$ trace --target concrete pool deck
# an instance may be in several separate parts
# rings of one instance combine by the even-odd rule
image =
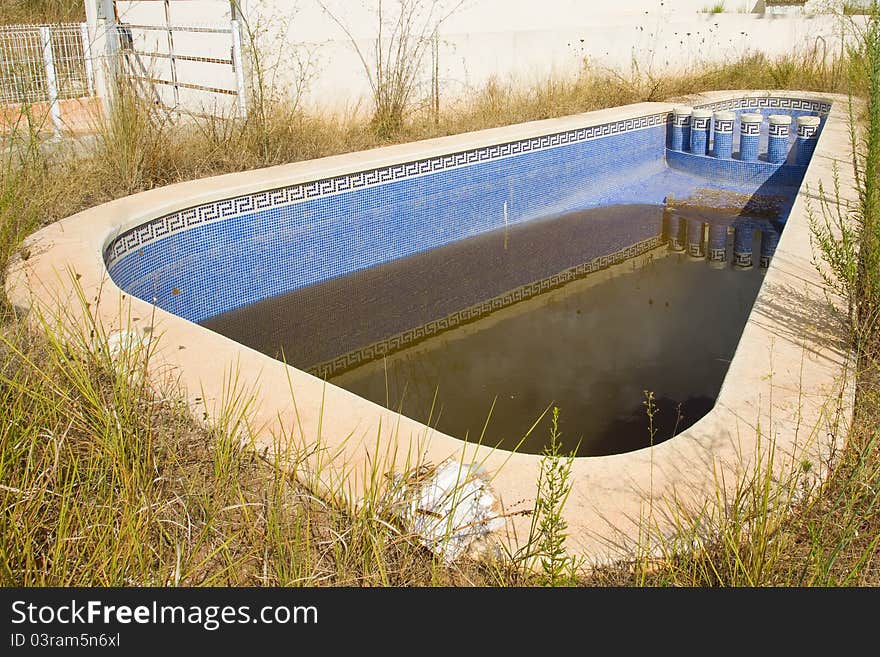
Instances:
[[[311,455],[311,465],[323,478],[316,486],[338,491],[342,485],[357,499],[373,469],[398,471],[417,463],[437,465],[449,460],[480,464],[503,511],[493,535],[516,552],[528,536],[540,467],[539,456],[496,451],[447,436],[125,293],[109,279],[103,249],[117,234],[160,216],[201,203],[423,157],[671,110],[679,103],[642,103],[590,113],[464,134],[177,184],[128,197],[84,211],[41,230],[27,241],[28,259],[14,261],[5,284],[10,300],[19,308],[38,306],[50,317],[62,307],[74,322],[82,311],[77,299],[77,284],[95,317],[108,333],[127,330],[156,347],[149,366],[157,381],[177,384],[197,417],[218,418],[231,399],[230,383],[256,394],[246,439],[255,449],[275,455],[276,440],[288,440],[307,448],[320,436],[321,449]],[[650,534],[673,535],[677,529],[669,508],[716,502],[719,488],[730,494],[739,475],[749,472],[772,442],[775,446],[774,472],[810,461],[812,473],[822,475],[828,456],[844,444],[855,390],[851,355],[828,303],[843,307],[843,300],[830,297],[814,264],[807,207],[809,198],[818,212],[818,183],[831,190],[835,164],[839,169],[843,197],[853,200],[846,97],[802,92],[724,91],[688,97],[691,105],[733,98],[770,96],[814,99],[834,102],[812,159],[713,410],[686,431],[656,446],[625,454],[574,459],[572,470],[572,489],[563,514],[568,523],[568,551],[596,563],[626,555]]]

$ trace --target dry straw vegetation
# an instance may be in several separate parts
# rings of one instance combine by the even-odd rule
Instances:
[[[85,9],[82,0],[4,0],[2,9],[0,9],[0,24],[25,24],[81,21],[85,20]]]
[[[880,155],[880,50],[875,27],[851,51],[829,61],[813,51],[774,60],[752,53],[735,62],[676,76],[626,78],[586,68],[575,78],[549,80],[530,86],[490,83],[459,107],[412,106],[391,123],[368,118],[315,116],[290,103],[265,99],[246,120],[174,121],[156,114],[132,95],[121,91],[112,116],[98,131],[93,149],[42,148],[43,126],[34,124],[25,108],[13,134],[4,137],[0,186],[0,272],[20,249],[24,238],[40,227],[98,203],[174,182],[429,137],[716,89],[779,88],[852,93],[867,100],[866,130],[855,137],[861,198],[849,250],[840,252],[817,207],[817,249],[837,270],[852,272],[847,295],[868,299],[853,319],[853,340],[860,356],[856,421],[830,477],[812,497],[797,495],[798,482],[775,482],[765,461],[757,466],[700,535],[682,514],[681,537],[661,547],[662,561],[639,554],[588,574],[578,573],[564,546],[565,456],[551,452],[545,456],[544,497],[537,505],[533,551],[489,560],[444,564],[407,532],[392,511],[387,480],[377,476],[364,504],[356,506],[342,494],[316,496],[297,473],[276,468],[233,440],[248,414],[247,395],[235,398],[222,422],[206,428],[182,403],[180,391],[145,377],[151,348],[126,350],[114,361],[104,347],[100,325],[51,330],[60,317],[23,317],[3,301],[0,325],[0,585],[501,585],[667,586],[880,585],[878,494],[880,403],[876,319],[880,303],[875,251],[880,229],[877,178]],[[42,21],[77,18],[78,2],[3,2],[0,22]],[[285,453],[285,459],[296,464],[301,454]],[[536,557],[541,567],[525,568]]]

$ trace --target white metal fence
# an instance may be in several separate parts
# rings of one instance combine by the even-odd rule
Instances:
[[[170,111],[242,116],[246,113],[245,86],[239,25],[235,20],[223,24],[197,25],[110,23],[100,33],[100,44],[92,42],[87,24],[28,25],[0,26],[0,106],[44,104],[48,109],[55,131],[63,130],[61,100],[107,95],[96,82],[96,71],[116,70],[131,81],[134,87],[158,106]],[[120,66],[107,66],[107,56],[119,59]]]
[[[4,26],[0,30],[0,103],[35,103],[94,95],[94,78],[87,27],[85,23],[73,24]]]
[[[23,104],[48,103],[55,132],[63,129],[59,101],[95,95],[94,67],[86,23],[73,24],[6,26],[0,28],[0,104]]]

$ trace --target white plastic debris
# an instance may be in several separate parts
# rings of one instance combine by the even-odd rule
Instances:
[[[419,482],[418,487],[404,492],[403,496],[406,500],[405,520],[414,534],[430,549],[447,563],[451,563],[466,553],[473,543],[488,536],[491,532],[504,524],[499,512],[500,507],[481,468],[475,464],[462,464],[456,461],[446,461],[437,467],[429,478]]]
[[[138,381],[143,374],[143,358],[132,358],[150,341],[150,331],[145,331],[143,335],[135,331],[125,330],[113,330],[106,334],[106,338],[94,337],[92,341],[92,345],[96,352],[108,355],[114,368]]]
[[[124,351],[130,350],[138,346],[143,342],[143,338],[137,333],[133,331],[123,330],[111,331],[107,338],[107,349],[110,356],[115,359]]]

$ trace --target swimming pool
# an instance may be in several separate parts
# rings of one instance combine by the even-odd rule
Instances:
[[[798,163],[797,133],[788,133],[789,161],[782,163],[738,159],[739,139],[733,131],[729,157],[714,157],[711,136],[706,154],[672,148],[675,103],[648,103],[225,176],[154,190],[88,210],[38,232],[30,242],[31,257],[17,264],[6,281],[10,297],[18,305],[76,306],[74,278],[107,328],[147,339],[158,336],[155,372],[180,384],[194,410],[210,418],[229,402],[231,381],[259,393],[246,438],[256,449],[270,448],[278,438],[309,444],[320,438],[334,458],[334,468],[357,492],[378,448],[390,470],[413,461],[478,463],[491,477],[491,491],[504,511],[479,526],[515,546],[527,533],[528,518],[516,512],[530,507],[540,463],[536,456],[469,445],[327,382],[299,367],[290,366],[197,324],[266,299],[314,287],[497,230],[507,230],[566,213],[616,205],[647,204],[729,211],[784,199],[774,206],[782,231],[713,408],[701,420],[663,444],[625,454],[574,459],[572,492],[565,510],[572,550],[596,559],[612,555],[639,536],[644,507],[672,495],[702,500],[714,494],[718,468],[746,468],[762,435],[773,435],[777,449],[813,460],[820,472],[821,455],[844,433],[829,430],[828,398],[843,400],[835,421],[846,420],[851,391],[848,351],[815,327],[825,307],[825,288],[811,261],[805,191],[830,178],[832,161],[847,161],[844,103],[833,97],[775,92],[717,92],[690,99],[692,108],[734,112],[737,129],[743,114],[818,116],[821,134],[809,163]],[[503,307],[508,290],[495,288],[462,295],[455,308],[439,307],[437,317],[421,316],[415,328],[405,325],[412,313],[400,312],[401,323],[383,327],[311,365],[341,362],[342,370],[364,361],[366,351],[385,341],[423,340],[426,326],[442,326],[461,312],[489,314]],[[662,237],[629,224],[608,231],[579,265],[564,261],[556,272],[533,271],[513,289],[534,292],[578,271],[615,265],[662,245]],[[323,324],[346,323],[345,306]],[[758,150],[771,140],[768,120]],[[711,243],[701,241],[708,262]]]

